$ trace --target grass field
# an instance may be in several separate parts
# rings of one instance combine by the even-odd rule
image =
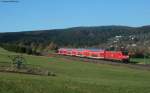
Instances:
[[[144,58],[146,59],[142,58],[132,58],[131,61],[136,62],[138,62],[138,64],[150,64],[150,58]]]
[[[68,59],[56,57],[43,57],[24,55],[24,56],[27,60],[28,64],[36,65],[40,65],[41,67],[46,68],[55,73],[56,75],[55,77],[49,76],[26,75],[24,74],[3,73],[0,72],[0,93],[150,93],[150,71],[133,69],[125,67],[119,66],[114,66],[101,64],[97,64],[82,62],[76,62]],[[0,49],[0,62],[7,62],[10,60],[6,57],[9,55],[13,55],[15,53],[11,53],[2,49]]]

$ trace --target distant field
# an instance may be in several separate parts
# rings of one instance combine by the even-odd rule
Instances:
[[[56,73],[56,77],[48,76],[44,76],[28,75],[22,74],[2,73],[0,71],[0,93],[149,93],[150,91],[150,71],[134,69],[129,68],[120,66],[114,66],[101,64],[97,64],[82,62],[78,62],[68,59],[56,57],[43,57],[24,55],[24,56],[27,60],[28,64],[37,65],[42,66],[40,67],[46,68],[55,73]],[[8,62],[9,60],[7,56],[10,55],[14,55],[14,53],[11,53],[2,49],[0,49],[0,62]]]
[[[144,58],[146,59],[142,58],[131,58],[131,61],[136,62],[138,62],[138,64],[150,64],[150,58]]]

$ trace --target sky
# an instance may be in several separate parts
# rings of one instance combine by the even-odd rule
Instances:
[[[54,29],[59,29],[72,27],[85,26],[97,26],[118,25],[131,26],[135,27],[139,26],[150,25],[150,0],[17,0],[20,2],[18,3],[8,3],[0,2],[0,32],[9,32],[24,31]]]

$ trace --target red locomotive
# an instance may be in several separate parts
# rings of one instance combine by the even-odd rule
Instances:
[[[112,60],[120,61],[125,62],[129,62],[129,57],[128,52],[124,51],[110,51],[106,50],[94,49],[71,49],[65,48],[61,48],[58,50],[58,54],[63,55],[75,56],[82,57],[92,58],[97,59]]]

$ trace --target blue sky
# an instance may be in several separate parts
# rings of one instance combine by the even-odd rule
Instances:
[[[47,29],[56,29],[72,27],[83,26],[94,26],[115,25],[137,26],[150,25],[150,0],[18,0],[21,2],[17,3],[4,3],[0,2],[0,32],[24,31],[34,30]]]

